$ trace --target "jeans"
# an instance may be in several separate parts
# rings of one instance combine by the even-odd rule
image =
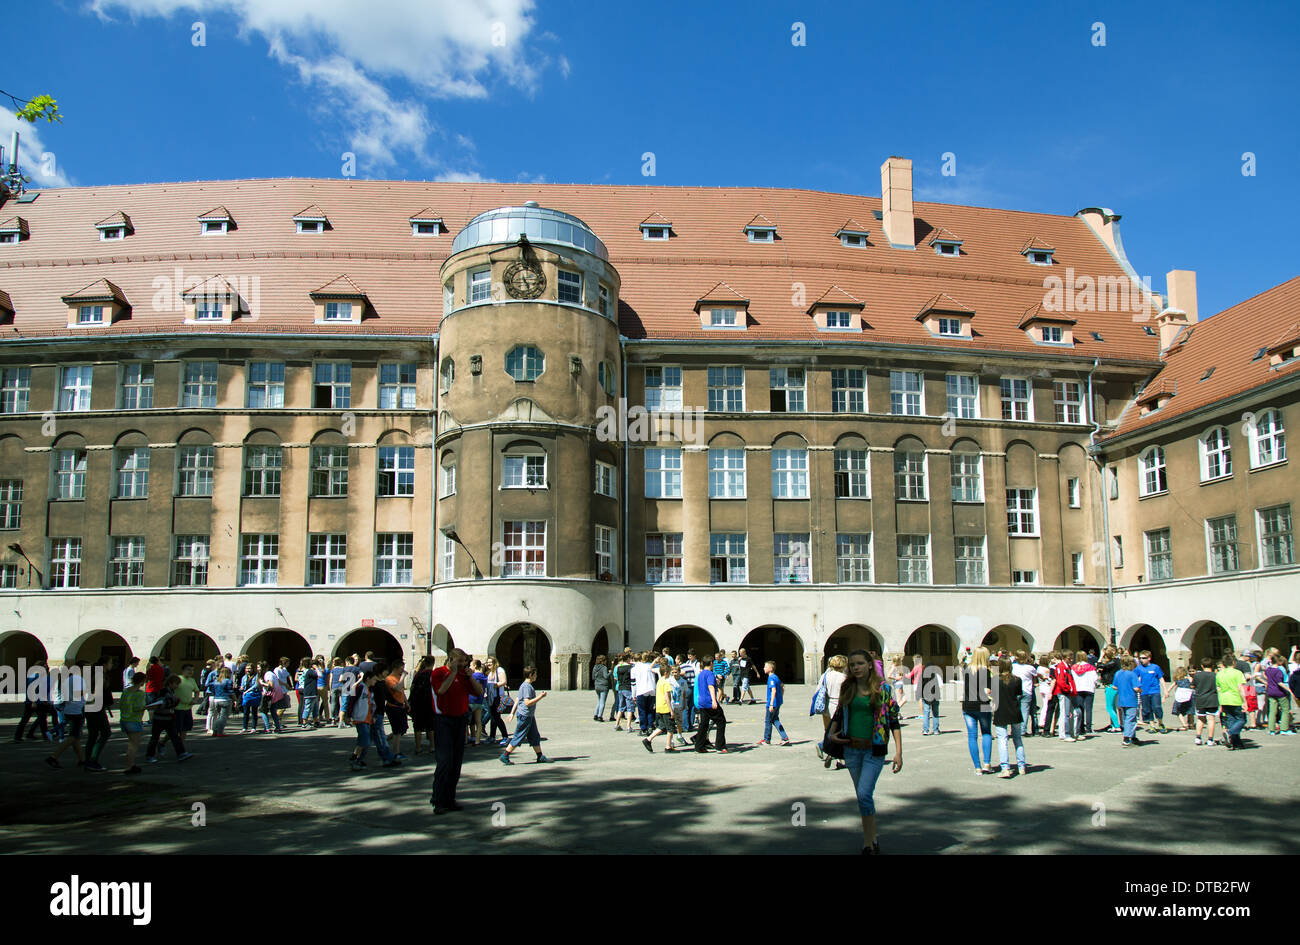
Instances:
[[[932,731],[933,734],[939,734],[939,699],[926,699],[922,701],[922,729],[923,733]],[[934,725],[931,730],[931,723]]]
[[[29,720],[34,718],[31,725],[31,731],[26,734],[33,735],[38,724],[43,738],[48,736],[48,725],[47,721],[48,703],[43,701],[35,701],[25,700],[23,714],[14,736],[15,741],[22,739]]]
[[[648,735],[651,726],[655,697],[654,693],[640,693],[635,698],[637,713],[637,719],[640,731],[644,735]]]
[[[356,736],[356,749],[353,756],[356,760],[363,760],[366,753],[371,743],[371,728],[367,723],[355,724]]]
[[[303,696],[302,722],[306,724],[314,724],[319,710],[319,697],[314,694]]]
[[[617,714],[626,714],[634,718],[636,708],[636,704],[633,698],[630,690],[620,690],[616,692],[616,710]]]
[[[1147,693],[1143,692],[1140,697],[1141,701],[1142,718],[1144,721],[1159,720],[1161,729],[1164,727],[1163,716],[1162,695],[1158,693]]]
[[[846,745],[844,761],[850,773],[855,789],[860,815],[865,816],[874,816],[876,812],[874,802],[874,790],[885,763],[885,758],[874,756],[870,749],[858,749]]]
[[[1291,731],[1291,698],[1288,694],[1278,697],[1268,696],[1268,729],[1278,731]]]
[[[712,723],[717,725],[717,738],[713,746],[720,750],[726,748],[725,736],[726,718],[721,708],[706,708],[700,707],[698,710],[700,719],[699,728],[694,739],[697,752],[705,752],[709,745],[709,730]]]
[[[388,746],[386,734],[384,730],[384,717],[376,712],[374,720],[370,724],[370,737],[383,763],[393,762],[394,757]]]
[[[1076,732],[1074,725],[1074,697],[1069,694],[1062,693],[1057,696],[1059,722],[1059,735],[1062,739],[1075,736]]]
[[[1095,697],[1095,692],[1087,691],[1081,691],[1077,695],[1081,711],[1081,732],[1089,735],[1092,731],[1093,708]],[[1078,729],[1075,734],[1080,734]]]
[[[1138,718],[1138,708],[1135,706],[1129,707],[1119,706],[1118,709],[1122,722],[1123,736],[1126,741],[1132,739],[1135,735]]]
[[[1105,688],[1105,707],[1110,720],[1111,727],[1118,730],[1121,726],[1116,706],[1117,692],[1117,688],[1113,685],[1107,685]]]
[[[165,734],[174,751],[179,755],[185,753],[185,748],[177,724],[176,717],[165,719],[153,718],[151,737],[146,752],[146,758],[152,758],[156,755],[161,737]]]
[[[597,691],[597,702],[594,714],[594,718],[603,718],[603,715],[609,693],[608,690]]]
[[[434,716],[434,750],[436,765],[432,787],[431,804],[436,807],[449,807],[455,804],[456,788],[461,775],[464,756],[468,716],[451,716],[439,714]]]
[[[337,721],[340,715],[341,709],[341,700],[342,690],[335,688],[331,688],[329,692],[329,719],[332,721]]]
[[[1028,727],[1032,727],[1034,718],[1032,707],[1033,691],[1022,694],[1019,700],[1020,704],[1021,716],[1024,721],[1022,723],[1022,732]]]
[[[968,749],[976,770],[981,768],[980,752],[981,742],[985,764],[992,765],[992,738],[991,734],[992,712],[981,712],[975,715],[963,712],[968,738]]]
[[[1025,753],[1022,738],[1023,724],[1016,723],[1008,726],[994,726],[994,730],[998,743],[999,762],[1003,771],[1009,770],[1009,765],[1007,743],[1009,737],[1014,744],[1018,769],[1026,767]]]
[[[86,753],[86,759],[97,763],[103,749],[110,737],[110,728],[106,711],[86,713],[87,736]]]
[[[767,709],[765,714],[764,735],[764,740],[770,742],[774,725],[779,733],[782,741],[789,741],[788,736],[779,719],[780,706]]]
[[[535,716],[530,715],[526,717],[516,714],[516,730],[510,741],[510,747],[517,748],[526,741],[532,747],[540,750],[540,733],[536,723]]]
[[[696,720],[695,715],[696,709],[688,692],[682,710],[682,722],[684,729],[688,730],[694,727]],[[693,684],[691,688],[693,691]]]
[[[255,730],[257,725],[257,717],[259,710],[259,702],[244,702],[242,706],[243,716],[243,727],[245,731]]]
[[[213,734],[223,735],[229,717],[231,706],[231,701],[227,699],[213,699],[211,703],[212,729]]]
[[[1240,734],[1244,728],[1246,720],[1243,706],[1236,706],[1222,705],[1221,712],[1224,726],[1230,745],[1237,746],[1241,745]]]

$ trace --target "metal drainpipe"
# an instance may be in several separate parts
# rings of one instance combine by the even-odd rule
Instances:
[[[621,520],[623,571],[622,585],[623,631],[625,640],[629,638],[627,589],[629,577],[629,546],[630,540],[628,520],[628,486],[629,476],[627,467],[629,462],[629,448],[625,438],[622,444],[622,479]],[[627,379],[628,373],[624,340],[620,332],[619,338],[622,375],[621,395],[624,403],[627,403]],[[607,633],[607,645],[610,643]],[[617,425],[618,419],[617,415],[615,419]]]
[[[1105,468],[1097,454],[1095,438],[1099,428],[1095,412],[1095,403],[1093,395],[1093,375],[1099,365],[1099,359],[1094,359],[1094,363],[1088,374],[1088,405],[1092,429],[1089,440],[1089,451],[1099,470],[1102,485],[1101,496],[1103,516],[1103,541],[1104,545],[1110,644],[1115,645],[1116,637],[1114,593],[1109,520],[1109,491]]]
[[[439,560],[436,522],[438,495],[438,478],[439,470],[436,440],[437,433],[438,401],[440,394],[437,375],[439,360],[439,335],[435,333],[433,340],[433,351],[432,366],[435,397],[430,419],[431,429],[432,465],[430,524],[431,555],[430,562],[430,588],[428,598],[429,621],[425,629],[425,656],[432,656],[432,635],[434,624],[434,607],[432,595],[436,582],[436,565]]]

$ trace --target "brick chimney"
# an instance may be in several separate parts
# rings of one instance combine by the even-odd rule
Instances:
[[[1166,305],[1156,318],[1159,329],[1160,347],[1162,356],[1173,343],[1181,330],[1196,323],[1198,316],[1195,272],[1186,270],[1173,270],[1168,272],[1166,285],[1168,298]]]
[[[893,156],[881,165],[883,231],[892,248],[915,249],[914,216],[913,210],[912,161],[906,158]]]

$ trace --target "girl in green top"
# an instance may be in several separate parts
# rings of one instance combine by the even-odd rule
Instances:
[[[134,762],[141,742],[143,727],[143,715],[147,696],[143,688],[145,673],[136,673],[132,677],[126,690],[122,693],[119,704],[119,720],[121,729],[128,739],[125,760],[125,774],[139,774],[141,770]]]

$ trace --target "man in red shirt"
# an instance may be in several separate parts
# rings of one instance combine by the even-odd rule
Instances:
[[[150,697],[148,701],[153,701],[162,692],[164,677],[164,669],[157,656],[151,656],[146,672],[146,694]]]
[[[434,750],[436,763],[431,800],[435,815],[462,809],[454,798],[463,763],[469,708],[470,693],[481,696],[484,688],[468,673],[469,657],[462,649],[454,648],[450,653],[446,665],[433,669],[430,682],[434,712]]]

